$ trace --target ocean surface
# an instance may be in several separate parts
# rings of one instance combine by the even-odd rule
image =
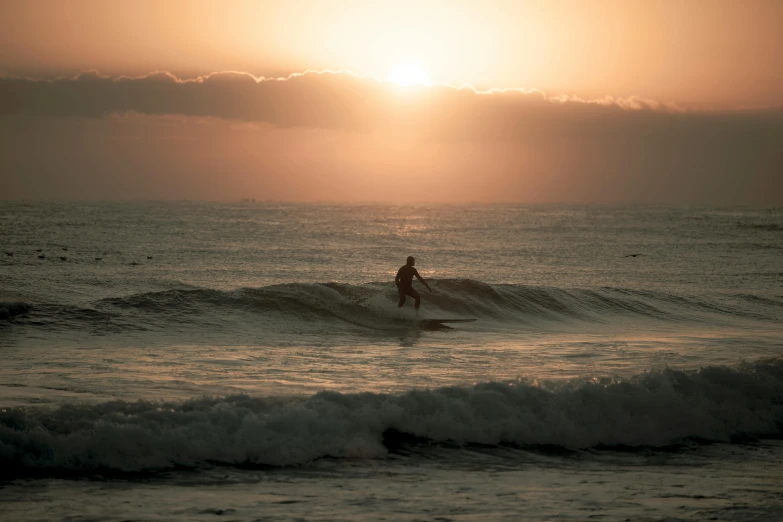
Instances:
[[[427,206],[171,202],[84,203],[0,202],[0,519],[91,521],[154,520],[783,520],[783,208],[534,206],[498,205]],[[417,316],[410,301],[399,310],[393,277],[410,254],[433,293],[415,283],[424,301]],[[427,319],[474,318],[474,322],[437,325]]]

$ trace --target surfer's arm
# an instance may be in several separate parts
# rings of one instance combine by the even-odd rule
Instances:
[[[401,280],[401,275],[402,269],[403,268],[399,269],[395,277],[395,285],[399,287]]]
[[[421,283],[426,287],[427,287],[430,292],[432,292],[432,290],[426,281],[419,275],[418,271],[414,269],[414,274],[415,276],[418,280]]]

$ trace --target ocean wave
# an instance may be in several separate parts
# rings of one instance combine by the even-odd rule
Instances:
[[[53,410],[15,408],[0,410],[0,473],[10,477],[39,472],[140,472],[219,464],[230,465],[287,466],[304,464],[320,458],[382,458],[387,455],[389,434],[405,434],[409,439],[454,445],[514,445],[520,447],[557,446],[576,450],[599,447],[661,447],[691,440],[726,442],[739,439],[783,436],[783,358],[746,363],[737,367],[711,366],[692,371],[668,369],[647,372],[628,379],[598,379],[542,383],[524,381],[479,383],[473,386],[410,391],[402,394],[322,392],[306,398],[232,396],[223,398],[197,398],[184,402],[111,402],[95,405],[68,404]]]
[[[776,232],[783,232],[783,224],[771,223],[748,223],[738,222],[737,225],[738,228],[751,229],[767,231]]]
[[[0,302],[0,320],[5,320],[10,319],[16,316],[24,314],[30,311],[33,307],[29,304],[21,301],[14,301],[12,302]]]
[[[662,292],[607,287],[595,289],[570,289],[509,284],[491,284],[469,279],[431,279],[434,293],[423,292],[428,316],[484,318],[519,323],[540,319],[557,320],[578,319],[592,321],[606,320],[618,315],[677,321],[702,318],[706,313],[772,319],[779,315],[779,309],[762,298],[755,301],[744,299],[746,306],[740,307],[702,297],[685,296]],[[255,313],[271,313],[310,318],[338,319],[344,322],[371,327],[387,326],[378,320],[409,318],[405,310],[397,310],[397,291],[392,283],[369,283],[362,285],[335,283],[300,283],[225,291],[208,289],[177,289],[102,300],[98,307],[142,311],[184,319],[194,314],[204,313],[215,314],[223,310],[242,310]]]
[[[192,324],[252,327],[257,323],[269,328],[286,330],[318,322],[320,330],[358,327],[374,330],[396,330],[409,327],[415,317],[411,305],[401,310],[396,305],[398,296],[393,283],[377,282],[358,285],[339,283],[297,283],[231,290],[197,288],[175,289],[102,299],[87,307],[36,306],[38,315],[30,323],[49,328],[79,328],[97,332],[131,330],[137,331],[167,329],[173,325]],[[593,289],[542,287],[513,284],[491,284],[469,279],[430,279],[434,293],[424,292],[425,307],[420,318],[473,318],[514,327],[573,321],[609,323],[618,318],[633,318],[667,322],[730,320],[740,318],[773,321],[782,320],[780,303],[773,299],[745,294],[716,298],[679,295],[666,292],[605,287]]]

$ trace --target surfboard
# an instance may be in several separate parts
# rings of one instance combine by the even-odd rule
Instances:
[[[444,323],[462,323],[473,322],[477,320],[474,318],[466,318],[464,319],[425,319],[419,320],[419,324],[421,328],[428,329],[447,329],[452,328]]]
[[[459,318],[457,319],[422,319],[419,321],[424,322],[447,323],[456,323],[473,322],[477,320],[476,318]]]

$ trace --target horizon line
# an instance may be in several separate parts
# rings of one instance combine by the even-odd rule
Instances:
[[[370,205],[385,206],[412,206],[416,205],[453,206],[475,205],[484,206],[568,206],[601,207],[637,206],[646,207],[703,207],[783,209],[783,204],[765,203],[673,202],[662,201],[658,202],[628,200],[624,201],[569,201],[565,200],[555,201],[514,201],[510,200],[500,201],[464,200],[458,201],[418,200],[403,201],[385,200],[305,200],[263,199],[250,197],[235,199],[179,198],[126,198],[101,199],[55,198],[0,198],[0,204],[9,203],[35,204],[40,203],[73,204],[106,203],[211,203],[223,204],[242,203],[286,205],[311,205],[318,206],[325,205],[352,206]]]

